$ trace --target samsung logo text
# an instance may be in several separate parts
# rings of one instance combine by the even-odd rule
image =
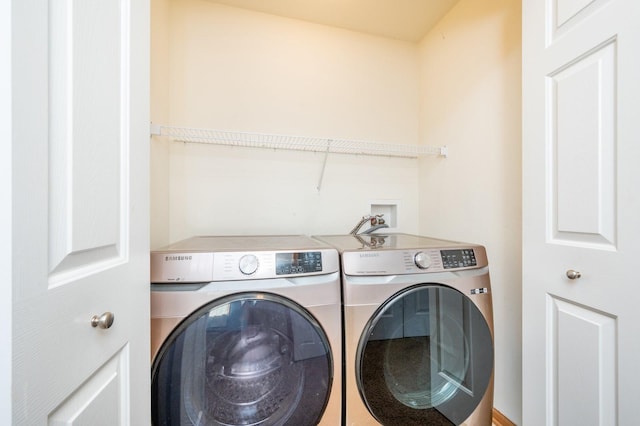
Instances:
[[[165,261],[187,261],[192,260],[192,256],[185,256],[175,255],[173,256],[165,256]]]
[[[379,257],[379,253],[360,253],[360,257]]]

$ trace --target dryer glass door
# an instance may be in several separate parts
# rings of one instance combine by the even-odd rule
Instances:
[[[357,379],[361,395],[372,415],[383,424],[420,424],[459,425],[471,415],[482,399],[490,384],[493,370],[493,346],[490,328],[479,309],[462,293],[449,287],[435,284],[423,284],[402,291],[385,302],[376,312],[365,329],[360,341],[357,354]]]
[[[302,307],[283,297],[264,293],[242,293],[216,300],[199,309],[183,321],[165,341],[154,361],[152,369],[152,418],[155,425],[179,426],[204,425],[313,425],[319,422],[329,397],[333,370],[331,353],[327,337],[318,322]]]

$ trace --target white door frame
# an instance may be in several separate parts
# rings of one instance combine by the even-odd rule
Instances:
[[[0,6],[0,129],[3,129],[0,141],[0,203],[3,207],[0,212],[0,267],[3,277],[0,287],[2,294],[0,298],[0,424],[12,425],[11,404],[12,370],[11,366],[12,318],[12,210],[12,115],[11,111],[12,99],[11,92],[12,42],[11,0],[1,0]]]

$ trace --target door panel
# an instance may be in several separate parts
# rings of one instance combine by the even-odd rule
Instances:
[[[550,184],[548,204],[552,213],[548,238],[554,242],[579,245],[589,244],[600,245],[607,249],[614,248],[616,227],[615,176],[615,108],[616,96],[615,41],[610,41],[554,72],[548,77],[548,97],[550,152],[547,170]]]
[[[50,183],[49,202],[50,286],[72,281],[78,274],[87,275],[126,261],[127,237],[127,195],[125,183],[129,172],[128,154],[129,136],[125,128],[130,98],[128,86],[121,81],[129,65],[126,55],[129,35],[128,24],[124,15],[128,7],[127,1],[50,1],[50,15],[49,36],[51,51],[49,58],[49,177]]]
[[[112,0],[17,0],[12,3],[13,29],[12,45],[13,133],[13,260],[12,421],[16,424],[126,424],[141,425],[150,423],[149,346],[149,265],[148,156],[149,6],[148,1]],[[92,327],[91,318],[109,311],[116,316],[111,328]]]
[[[523,0],[523,425],[610,424],[636,424],[637,418],[635,392],[640,376],[637,360],[640,344],[636,330],[640,315],[632,285],[636,280],[632,267],[640,253],[639,225],[640,201],[637,195],[640,124],[637,113],[640,109],[640,61],[637,52],[640,47],[640,9],[633,0],[583,1],[558,0],[546,2]],[[580,276],[568,274],[572,270],[580,271]]]
[[[556,425],[585,425],[596,424],[613,425],[616,419],[616,342],[617,328],[616,319],[606,314],[559,299],[549,296],[547,306],[550,346],[548,368],[552,374],[549,380],[551,387],[550,415]],[[597,402],[592,404],[584,404],[584,400]]]
[[[476,335],[469,325],[469,314],[470,304],[455,293],[438,289],[434,293],[436,297],[431,310],[437,318],[435,330],[432,339],[436,342],[437,354],[432,361],[432,372],[438,372],[432,375],[432,388],[440,381],[449,381],[452,387],[460,387],[467,392],[471,392],[466,380],[471,367],[470,360],[469,336]]]
[[[593,13],[596,13],[599,7],[610,0],[551,0],[549,9],[547,15],[548,29],[553,39],[561,36],[566,32],[570,31],[582,21],[588,17]]]
[[[386,310],[379,320],[379,326],[374,329],[370,338],[373,340],[379,340],[401,338],[403,337],[403,332],[404,328],[403,324],[404,314],[404,307],[403,303],[396,303]]]
[[[129,401],[127,397],[127,390],[128,386],[126,372],[130,368],[127,348],[123,349],[75,391],[73,395],[56,408],[49,417],[48,426],[55,426],[101,425],[108,426],[120,424],[127,424],[130,410]]]
[[[430,322],[429,315],[430,305],[428,292],[418,292],[406,296],[403,300],[403,337],[407,337],[428,336],[430,333]]]

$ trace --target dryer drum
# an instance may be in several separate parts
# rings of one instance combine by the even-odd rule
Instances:
[[[385,302],[374,315],[363,333],[358,352],[359,365],[358,380],[361,395],[371,413],[384,425],[411,424],[460,425],[475,409],[484,395],[492,377],[493,363],[493,345],[489,326],[478,309],[470,299],[457,290],[442,285],[424,284],[401,291]]]

